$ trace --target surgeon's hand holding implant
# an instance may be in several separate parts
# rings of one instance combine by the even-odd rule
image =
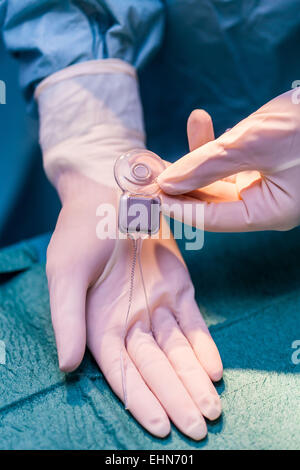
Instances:
[[[186,155],[168,168],[159,176],[158,182],[165,193],[176,197],[176,203],[204,204],[205,229],[209,231],[222,232],[240,232],[266,230],[288,230],[300,225],[300,105],[295,103],[293,99],[294,89],[275,98],[215,140],[211,122],[207,143],[203,142],[200,131],[203,120],[211,121],[203,111],[197,110],[192,113],[189,120],[190,153]],[[198,221],[191,219],[191,224],[196,225]],[[165,200],[169,199],[166,195]]]
[[[117,208],[120,194],[117,189],[113,175],[113,163],[119,155],[132,149],[144,147],[142,119],[134,70],[122,61],[108,60],[79,64],[50,76],[39,85],[36,92],[40,116],[40,138],[47,175],[57,189],[62,202],[62,209],[48,249],[47,258],[47,271],[52,319],[57,343],[60,368],[67,372],[76,369],[83,358],[86,343],[114,392],[124,401],[120,360],[120,351],[124,342],[123,331],[127,308],[132,261],[132,244],[130,239],[120,240],[117,252],[114,239],[99,240],[96,235],[96,209],[101,204],[110,204]],[[193,285],[174,239],[157,238],[143,241],[141,256],[150,312],[150,320],[147,311],[141,277],[136,275],[133,301],[126,337],[126,366],[127,406],[132,415],[151,433],[164,438],[170,431],[170,420],[185,434],[197,440],[205,437],[207,430],[204,417],[215,420],[221,413],[220,399],[212,383],[222,378],[222,365],[219,354],[195,302]]]

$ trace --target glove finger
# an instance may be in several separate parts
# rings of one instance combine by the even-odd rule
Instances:
[[[47,272],[49,290],[51,314],[58,352],[59,366],[62,371],[66,372],[70,372],[76,369],[81,362],[85,351],[86,341],[86,330],[85,307],[87,288],[87,281],[82,273],[71,271],[67,268],[63,269],[49,269],[48,267]]]
[[[183,298],[177,309],[174,313],[180,328],[191,345],[200,363],[212,381],[218,381],[222,378],[223,368],[219,352],[215,343],[200,312],[197,304],[194,298],[193,292],[189,292]]]
[[[205,417],[211,420],[217,419],[221,413],[221,401],[209,377],[200,364],[190,344],[180,329],[174,317],[169,310],[161,307],[154,312],[152,319],[152,324],[155,338],[158,344],[169,360],[177,374],[192,398],[194,402]]]
[[[189,192],[186,196],[192,197],[200,201],[213,202],[221,202],[236,201],[240,200],[238,188],[235,182],[225,181],[218,181],[203,188],[199,189]]]
[[[182,383],[165,355],[158,346],[153,337],[149,332],[143,330],[141,323],[139,322],[133,326],[128,335],[127,340],[127,345],[128,353],[138,369],[146,383],[158,399],[166,411],[173,423],[186,435],[196,440],[203,439],[207,433],[206,423],[203,417]]]
[[[190,152],[203,145],[210,141],[215,140],[213,125],[211,117],[205,110],[195,109],[190,115],[188,119],[187,126],[187,132]]]
[[[183,194],[189,192],[195,189],[200,188],[239,172],[247,170],[262,170],[261,166],[264,160],[261,155],[265,148],[264,141],[261,137],[261,134],[254,117],[246,119],[230,130],[222,135],[217,139],[199,147],[190,153],[184,156],[169,167],[159,175],[157,181],[163,191],[170,195]]]
[[[225,152],[223,148],[217,140],[204,145],[183,157],[170,166],[160,174],[157,180],[159,185],[164,192],[171,195],[183,194],[207,185],[248,168],[243,168],[243,158],[238,150],[233,150],[230,152]]]
[[[240,201],[241,199],[240,193],[245,189],[250,186],[252,186],[254,182],[261,179],[261,174],[256,171],[245,171],[216,182],[209,185],[200,189],[195,190],[188,193],[185,195],[195,198],[200,200],[198,201],[215,202],[227,202]]]
[[[123,382],[121,363],[121,353],[124,366],[124,381],[126,389],[127,399],[127,407],[136,420],[148,431],[152,434],[159,437],[164,437],[168,435],[170,431],[170,422],[163,408],[157,399],[145,383],[126,351],[121,334],[122,329],[103,332],[96,325],[88,323],[88,346],[91,352],[112,389],[124,403]]]
[[[215,139],[213,124],[211,117],[205,110],[197,109],[190,114],[187,125],[187,132],[190,152],[207,143]],[[202,188],[200,199],[213,202],[216,198],[217,199],[232,200],[232,194],[226,197],[228,192],[231,193],[236,193],[236,188],[232,185],[224,185],[224,189],[221,185],[222,181],[218,181]],[[228,183],[235,183],[236,179],[236,175],[232,175],[222,179]],[[232,128],[228,128],[226,132],[230,131]]]
[[[124,402],[125,400],[123,384],[125,387],[127,399],[126,404],[129,410],[141,425],[151,433],[159,437],[165,437],[170,431],[170,422],[162,406],[143,380],[140,374],[127,353],[124,343],[123,332],[126,310],[124,305],[117,302],[114,307],[109,303],[105,302],[105,288],[106,281],[96,289],[89,290],[87,305],[87,343],[90,350],[111,387],[118,397]],[[111,290],[111,279],[109,283]],[[121,310],[119,314],[117,310]]]
[[[265,181],[260,179],[255,181],[245,189],[240,192],[240,200],[231,202],[222,202],[218,203],[210,202],[203,202],[199,203],[197,199],[184,196],[180,196],[175,199],[166,196],[162,196],[163,202],[162,208],[165,214],[172,217],[177,220],[183,221],[183,214],[185,214],[184,221],[186,224],[203,229],[203,218],[204,220],[204,230],[212,232],[245,232],[265,230],[284,230],[286,226],[282,226],[282,208],[277,203],[277,197],[271,186],[266,184]],[[185,206],[192,205],[192,210],[185,211]],[[285,198],[290,197],[287,194]]]

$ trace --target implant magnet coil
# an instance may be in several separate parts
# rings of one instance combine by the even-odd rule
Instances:
[[[123,233],[139,236],[147,236],[157,233],[160,227],[160,217],[161,201],[158,195],[159,191],[159,187],[156,181],[157,176],[165,169],[165,165],[158,155],[144,149],[135,149],[120,156],[115,164],[114,171],[115,178],[117,183],[122,190],[123,194],[120,199],[118,220],[119,230]]]

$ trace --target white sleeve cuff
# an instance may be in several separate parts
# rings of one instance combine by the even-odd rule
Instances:
[[[67,168],[71,168],[84,174],[98,181],[103,181],[103,175],[107,170],[111,178],[112,174],[111,169],[115,160],[120,154],[133,148],[143,148],[145,139],[142,109],[139,94],[137,77],[134,68],[128,64],[118,59],[106,59],[80,63],[69,67],[50,76],[41,82],[36,90],[35,96],[38,102],[40,121],[40,142],[43,152],[44,167],[49,178],[54,184],[59,173]]]

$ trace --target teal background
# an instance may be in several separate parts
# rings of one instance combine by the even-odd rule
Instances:
[[[56,220],[59,209],[59,202],[56,194],[44,174],[42,166],[42,158],[38,142],[38,120],[35,112],[28,113],[19,83],[17,62],[11,58],[5,50],[0,36],[0,79],[6,82],[6,105],[0,105],[0,246],[5,246],[31,236],[51,230],[55,227]]]

